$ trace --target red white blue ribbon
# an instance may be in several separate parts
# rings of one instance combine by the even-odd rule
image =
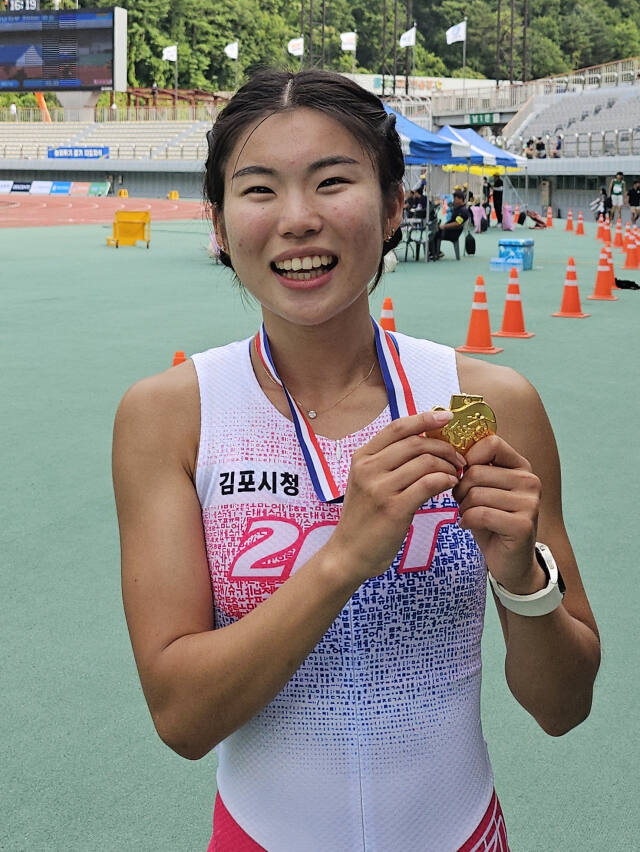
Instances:
[[[341,502],[344,496],[336,484],[325,456],[318,442],[316,435],[303,411],[289,392],[279,376],[272,358],[264,323],[254,338],[257,354],[266,370],[276,383],[282,387],[289,405],[296,433],[314,489],[320,501],[327,503]],[[393,419],[415,414],[416,410],[410,386],[400,360],[397,340],[371,317],[374,330],[376,350],[388,397],[391,417]]]

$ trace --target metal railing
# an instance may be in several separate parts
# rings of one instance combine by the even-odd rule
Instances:
[[[99,123],[106,123],[136,121],[152,122],[157,121],[178,121],[187,122],[202,121],[213,122],[218,110],[212,106],[204,105],[194,106],[178,104],[177,108],[171,105],[158,107],[125,107],[114,109],[107,107],[96,107],[93,111],[94,120]],[[17,107],[15,114],[11,113],[10,107],[0,107],[0,122],[15,123],[32,123],[43,124],[41,113],[38,107]],[[86,110],[82,109],[75,110],[50,107],[49,112],[53,124],[74,121],[82,123],[86,122]]]
[[[93,161],[99,163],[107,163],[109,159],[170,160],[191,160],[201,162],[205,160],[207,153],[207,144],[186,144],[154,146],[140,144],[118,144],[109,146],[109,158],[99,158]],[[0,143],[0,159],[37,159],[44,160],[48,159],[48,150],[52,145],[33,144],[25,143],[17,145],[13,143]],[[72,168],[73,158],[63,160],[57,159],[56,162],[63,162]]]
[[[640,128],[627,128],[598,131],[557,134],[556,136],[544,135],[541,140],[545,143],[545,151],[548,158],[554,158],[556,140],[559,135],[562,143],[559,157],[563,158],[640,155]],[[506,139],[499,137],[493,137],[494,144],[507,148],[514,153],[523,154],[526,146],[525,137],[519,135]]]
[[[601,88],[636,84],[640,83],[640,56],[579,70],[565,75],[558,75],[526,83],[504,84],[489,87],[433,93],[431,97],[433,114],[438,115],[450,113],[478,113],[492,111],[508,110],[521,107],[533,96],[559,96],[573,92],[579,92]]]

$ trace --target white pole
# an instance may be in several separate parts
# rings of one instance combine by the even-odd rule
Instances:
[[[463,99],[465,114],[466,112],[465,89],[466,87],[466,51],[467,29],[467,19],[466,16],[464,20],[465,26],[465,36],[463,42]]]

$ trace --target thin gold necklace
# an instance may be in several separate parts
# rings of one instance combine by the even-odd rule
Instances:
[[[378,359],[376,356],[367,374],[351,389],[330,406],[320,411],[313,409],[307,409],[297,398],[290,394],[294,399],[298,405],[304,409],[310,419],[314,419],[318,416],[332,409],[353,393],[371,376]],[[268,371],[261,359],[259,359],[264,371],[271,381],[279,387],[279,384]]]

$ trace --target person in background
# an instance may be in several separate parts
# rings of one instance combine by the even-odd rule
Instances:
[[[453,202],[449,210],[447,222],[441,225],[440,227],[430,239],[430,259],[435,261],[440,259],[445,256],[441,251],[441,243],[443,240],[452,242],[456,242],[462,233],[465,223],[470,218],[470,213],[466,203],[466,198],[464,190],[460,189],[453,192]]]
[[[627,203],[626,190],[623,173],[619,170],[610,182],[608,192],[611,202],[611,225],[615,224],[616,220],[621,217],[622,206]]]
[[[524,154],[527,159],[534,159],[536,156],[536,152],[534,144],[534,141],[531,137],[527,142],[524,150]]]
[[[536,158],[543,159],[547,157],[546,147],[544,142],[541,136],[539,136],[536,143],[535,147],[536,153]]]
[[[503,182],[500,175],[496,174],[493,180],[493,204],[496,215],[498,225],[501,225],[502,221],[503,186]]]
[[[605,186],[601,186],[600,195],[591,202],[590,203],[590,207],[594,213],[594,216],[597,221],[601,215],[605,217],[611,207],[611,201]]]
[[[635,224],[640,216],[640,181],[636,178],[633,182],[632,187],[628,193],[628,204],[630,209],[631,219],[631,225]]]
[[[491,198],[491,186],[487,176],[484,175],[482,185],[482,204],[488,221],[490,216],[491,208],[490,202]]]
[[[12,101],[9,108],[10,118],[13,122],[17,120],[17,108],[16,104]]]
[[[558,135],[556,139],[555,146],[551,153],[551,158],[560,158],[562,155],[562,136]]]

